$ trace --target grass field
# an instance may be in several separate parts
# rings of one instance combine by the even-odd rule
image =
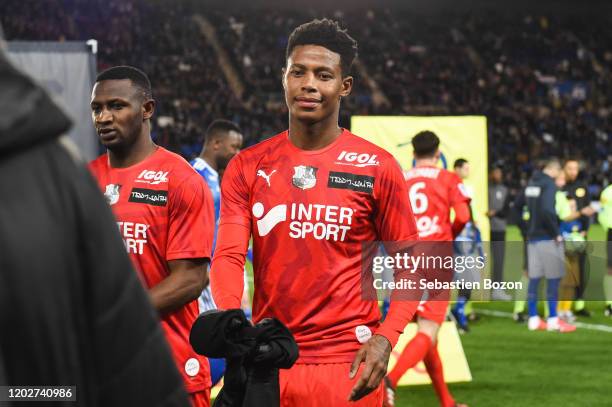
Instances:
[[[474,381],[468,383],[451,384],[450,388],[457,401],[466,403],[472,407],[489,406],[612,406],[612,396],[609,391],[612,381],[612,332],[603,332],[580,328],[575,333],[563,334],[544,332],[529,332],[525,325],[518,324],[509,318],[481,315],[479,320],[472,323],[471,333],[462,336],[462,341]],[[399,387],[396,396],[396,406],[437,406],[438,402],[432,387],[428,385]],[[581,319],[581,321],[591,323],[605,323],[612,328],[612,324],[603,317],[603,303],[591,303],[589,308],[596,313],[597,317]],[[482,303],[475,305],[475,310],[492,310],[512,312],[512,303]]]
[[[509,317],[495,316],[489,314],[511,313],[513,304],[508,302],[482,302],[474,304],[474,309],[480,316],[479,320],[471,323],[471,332],[461,337],[473,378],[473,382],[451,384],[450,389],[458,402],[466,403],[472,407],[507,406],[612,406],[612,323],[612,319],[603,316],[604,301],[593,301],[586,305],[594,314],[589,318],[580,318],[579,322],[589,325],[592,329],[581,327],[574,333],[566,334],[528,331],[525,324],[518,324]],[[399,387],[396,396],[396,407],[409,406],[434,407],[439,405],[431,385]],[[591,290],[599,290],[605,268],[602,263],[605,258],[601,243],[592,254],[595,267],[590,277],[593,284]],[[506,257],[505,268],[506,278],[520,276],[522,268],[522,253],[511,253]],[[589,234],[590,241],[604,241],[605,237],[600,227],[594,225]],[[517,228],[508,228],[507,241],[521,241]],[[608,331],[597,330],[597,326],[608,327]]]
[[[485,315],[492,311],[512,313],[513,303],[489,302],[474,303],[474,311],[479,312],[480,320],[471,323],[471,332],[461,337],[473,378],[471,383],[450,384],[450,388],[457,401],[465,403],[472,407],[495,406],[612,406],[612,395],[609,390],[612,385],[612,332],[583,328],[569,334],[528,331],[524,324],[518,324],[508,317]],[[400,387],[396,395],[396,406],[438,406],[438,401],[431,385]],[[612,328],[612,319],[603,316],[604,301],[593,301],[586,305],[594,314],[589,318],[579,318],[579,322]],[[521,274],[522,254],[506,256],[505,271],[507,276],[517,276]],[[604,267],[593,267],[591,277],[593,292],[601,284]],[[594,265],[600,266],[605,256],[602,252],[603,244],[596,244],[592,254]],[[589,240],[597,242],[605,240],[602,230],[598,225],[590,229]],[[516,228],[509,228],[507,240],[514,241],[522,240]]]

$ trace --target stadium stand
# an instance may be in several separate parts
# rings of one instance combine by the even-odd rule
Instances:
[[[347,99],[341,119],[342,126],[348,126],[352,114],[405,114],[414,115],[485,114],[489,120],[489,162],[504,165],[507,184],[515,189],[524,184],[534,166],[535,157],[554,155],[561,157],[577,156],[588,163],[586,174],[592,185],[604,185],[612,163],[611,84],[612,52],[602,46],[612,40],[605,15],[589,17],[588,24],[572,15],[546,16],[512,12],[439,13],[434,16],[389,9],[330,13],[347,27],[360,43],[359,63],[355,73],[358,79],[352,97]],[[243,129],[249,145],[283,130],[286,114],[280,79],[285,45],[291,28],[314,17],[323,17],[320,12],[245,9],[240,11],[212,10],[201,3],[133,0],[125,1],[4,0],[0,5],[0,18],[8,40],[86,40],[95,37],[99,42],[99,69],[118,64],[132,64],[146,70],[155,84],[158,106],[158,121],[154,136],[159,143],[190,158],[197,154],[204,130],[213,119],[222,117],[237,121]],[[242,93],[231,86],[218,60],[219,53],[194,19],[195,14],[210,23],[242,86]]]

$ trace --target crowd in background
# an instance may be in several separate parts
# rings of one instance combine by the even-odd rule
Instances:
[[[199,3],[129,0],[90,1],[80,0],[5,0],[0,5],[0,20],[8,40],[86,40],[92,38],[99,40],[98,69],[120,64],[130,64],[141,68],[151,76],[158,105],[157,124],[153,133],[157,142],[190,158],[198,153],[205,127],[215,118],[226,118],[241,124],[248,145],[284,130],[287,111],[284,102],[280,78],[288,35],[295,26],[312,18],[327,16],[339,20],[359,42],[359,67],[355,69],[356,85],[352,96],[346,99],[341,116],[341,125],[349,127],[351,114],[408,115],[486,115],[488,120],[489,162],[504,167],[507,184],[516,190],[525,183],[539,156],[577,157],[586,163],[583,174],[592,185],[594,196],[600,186],[610,182],[612,118],[612,49],[606,48],[612,41],[609,16],[546,16],[515,12],[506,14],[487,11],[422,15],[400,10],[358,10],[328,13],[300,11],[242,10],[211,10]],[[192,18],[194,14],[203,15],[214,25],[218,38],[245,86],[242,95],[235,95],[220,67],[215,51]],[[376,82],[385,99],[376,98],[377,92],[362,80],[364,73]]]

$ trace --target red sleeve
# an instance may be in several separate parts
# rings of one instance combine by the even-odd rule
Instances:
[[[218,229],[217,239],[214,258],[210,275],[213,298],[219,309],[236,309],[241,307],[241,303],[244,287],[244,264],[250,236],[250,229],[238,224],[226,223],[220,225]]]
[[[215,302],[220,309],[229,309],[240,308],[244,285],[244,267],[248,244],[251,233],[251,213],[249,209],[249,189],[243,175],[240,154],[229,163],[223,176],[221,192],[221,206],[219,226],[214,258],[210,274],[213,297]]]
[[[384,242],[388,242],[385,246],[388,255],[392,256],[399,251],[407,250],[419,237],[410,203],[407,187],[399,166],[394,160],[390,160],[381,173],[379,181],[375,187],[379,209],[376,218],[376,222],[380,239]],[[393,348],[407,324],[412,318],[419,303],[418,301],[408,301],[398,299],[398,292],[393,292],[391,296],[391,304],[385,320],[375,333],[386,337]],[[396,270],[394,274],[395,282],[403,279],[420,280],[420,273],[411,273],[406,270]]]
[[[458,204],[462,202],[470,203],[471,199],[464,184],[459,176],[453,173],[449,173],[451,176],[448,187],[449,189],[449,200],[450,206],[454,208]]]
[[[225,170],[222,182],[221,191],[221,202],[220,219],[219,224],[230,223],[242,225],[249,228],[251,227],[251,212],[249,206],[249,191],[242,167],[242,158],[239,154],[232,159]]]
[[[214,206],[211,194],[203,179],[195,173],[186,179],[177,187],[171,188],[168,193],[168,235],[166,251],[166,260],[201,258],[210,258],[214,233]]]
[[[452,233],[454,238],[459,235],[465,226],[469,221],[471,217],[470,208],[466,201],[461,201],[452,207],[455,213],[455,217],[452,226]]]

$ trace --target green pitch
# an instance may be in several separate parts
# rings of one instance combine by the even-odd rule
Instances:
[[[472,406],[594,406],[612,405],[612,398],[606,390],[612,382],[612,370],[609,366],[612,360],[612,332],[601,332],[579,328],[575,333],[565,334],[542,332],[529,332],[525,325],[516,323],[512,319],[481,315],[479,320],[471,324],[471,332],[461,337],[473,378],[473,382],[448,385],[456,400]],[[432,385],[399,387],[396,396],[396,406],[439,406]],[[603,315],[603,303],[590,304],[589,308],[597,314],[596,318],[579,319],[583,322],[612,325],[611,320],[606,321]],[[512,304],[483,304],[476,305],[474,310],[484,309],[512,312]]]
[[[474,380],[469,383],[449,384],[450,389],[457,402],[465,403],[472,407],[487,406],[597,406],[612,405],[612,397],[607,390],[612,382],[612,333],[578,327],[577,332],[566,334],[543,332],[529,332],[524,324],[518,324],[509,318],[481,314],[478,321],[470,323],[471,332],[461,337],[466,355]],[[432,385],[399,387],[396,396],[396,406],[439,406]],[[603,317],[604,302],[587,302],[587,307],[594,315],[590,318],[578,318],[582,323],[612,327],[612,318]],[[474,305],[475,311],[499,311],[511,313],[513,303],[478,303]],[[521,270],[522,257],[506,257],[505,272],[511,275]],[[605,237],[601,228],[597,225],[592,227],[588,237],[592,241],[604,241]],[[595,267],[590,279],[600,282],[605,267]],[[508,230],[508,240],[521,240],[520,235],[514,227]],[[606,257],[604,253],[594,252],[600,261]]]

